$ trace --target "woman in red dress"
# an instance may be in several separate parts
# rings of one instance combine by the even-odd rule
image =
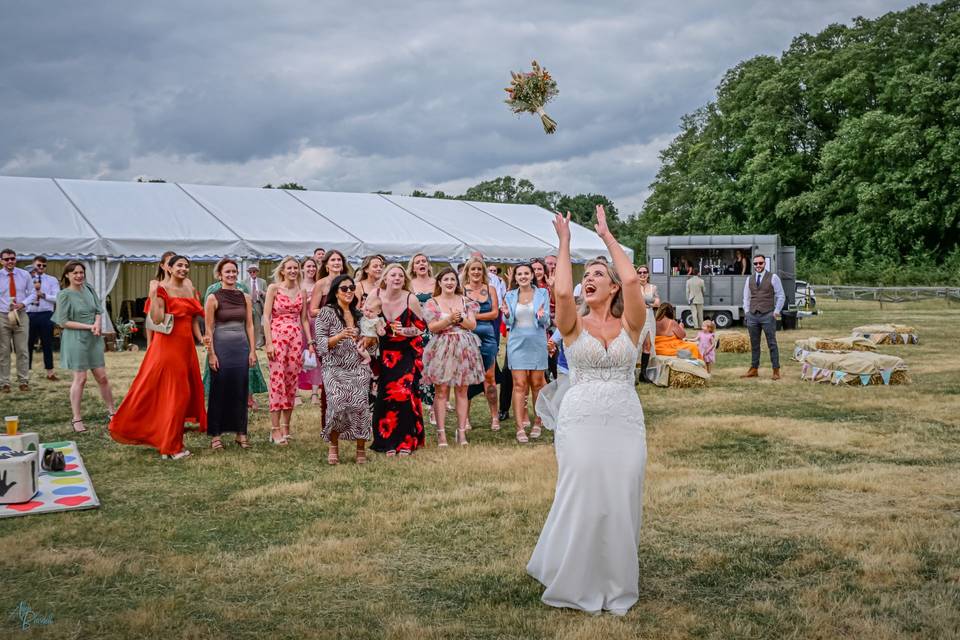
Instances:
[[[158,449],[164,459],[182,459],[191,454],[183,445],[184,422],[198,423],[200,432],[206,431],[206,417],[203,385],[195,345],[200,338],[200,320],[204,311],[188,278],[190,260],[182,256],[175,256],[167,263],[172,267],[167,284],[151,283],[149,296],[151,319],[160,325],[166,313],[174,316],[172,331],[168,334],[154,332],[151,345],[129,390],[110,424],[111,437],[121,444],[144,444]]]

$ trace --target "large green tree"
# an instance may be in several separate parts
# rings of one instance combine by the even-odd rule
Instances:
[[[760,56],[744,62],[725,73],[714,101],[681,119],[681,132],[661,155],[662,165],[643,210],[632,230],[633,235],[703,233],[779,233],[785,243],[797,245],[801,267],[821,278],[892,283],[906,280],[957,281],[960,277],[960,180],[955,169],[960,159],[960,0],[951,0],[935,5],[920,5],[871,20],[857,18],[851,26],[833,25],[818,34],[798,36],[780,58]]]

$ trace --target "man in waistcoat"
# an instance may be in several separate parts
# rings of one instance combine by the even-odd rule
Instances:
[[[751,367],[741,378],[757,377],[760,360],[760,343],[761,331],[765,334],[773,371],[772,379],[776,380],[780,379],[780,368],[778,346],[776,339],[776,322],[785,303],[786,299],[780,278],[766,270],[766,257],[759,253],[753,259],[754,271],[746,280],[743,293],[743,307],[746,315],[745,322],[750,338],[751,346]]]

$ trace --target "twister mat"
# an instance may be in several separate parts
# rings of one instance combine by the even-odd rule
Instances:
[[[41,453],[44,448],[55,448],[64,454],[66,464],[64,472],[54,472],[41,470],[38,483],[39,491],[29,502],[18,504],[0,505],[0,518],[31,514],[96,508],[100,504],[90,479],[74,441],[41,443],[40,447]]]

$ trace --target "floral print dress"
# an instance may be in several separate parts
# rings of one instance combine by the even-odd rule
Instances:
[[[282,290],[278,290],[274,298],[271,322],[272,343],[275,351],[274,359],[269,362],[270,376],[269,411],[293,410],[298,384],[298,377],[302,369],[303,361],[303,331],[301,323],[301,311],[303,307],[303,294],[300,290],[292,300]]]
[[[407,307],[396,319],[404,329],[402,334],[394,333],[388,322],[387,333],[380,337],[380,376],[377,397],[374,405],[372,450],[383,452],[411,452],[424,445],[424,432],[420,390],[422,370],[423,341],[422,334],[427,324],[410,309],[408,297]]]

